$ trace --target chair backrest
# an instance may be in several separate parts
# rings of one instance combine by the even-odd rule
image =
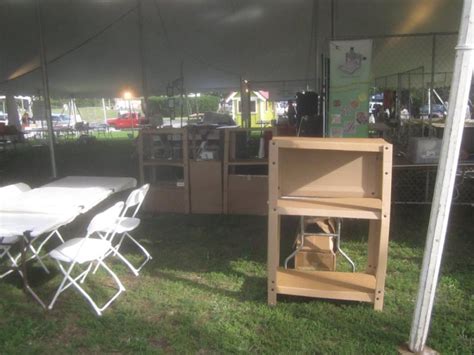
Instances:
[[[150,186],[150,184],[146,184],[141,187],[132,191],[128,197],[125,203],[125,208],[122,215],[123,217],[126,214],[128,209],[133,207],[136,206],[136,207],[131,217],[135,217],[139,210],[149,190]]]
[[[124,207],[124,202],[120,201],[115,204],[111,207],[100,213],[94,216],[88,226],[87,231],[87,237],[97,232],[101,232],[106,231],[106,235],[105,238],[108,238],[115,233],[116,227],[119,221],[119,217]]]

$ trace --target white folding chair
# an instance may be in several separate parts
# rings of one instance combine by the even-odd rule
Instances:
[[[140,223],[140,218],[135,218],[149,190],[150,184],[146,184],[141,187],[132,191],[125,202],[125,207],[119,218],[120,219],[116,231],[117,235],[120,235],[120,240],[105,257],[109,256],[112,253],[120,258],[129,268],[133,272],[135,276],[138,276],[139,272],[148,261],[152,259],[152,257],[146,249],[135,239],[129,233],[137,228]],[[134,267],[119,251],[120,248],[123,242],[126,237],[132,241],[144,255],[145,259],[138,268]],[[134,208],[132,215],[128,217],[127,216],[128,211]],[[107,232],[105,229],[101,233]],[[94,272],[96,272],[97,266]]]
[[[117,225],[120,221],[119,217],[124,206],[124,202],[118,202],[113,206],[101,213],[95,216],[91,221],[87,229],[87,235],[83,238],[72,238],[49,253],[50,258],[55,259],[64,277],[53,298],[48,308],[52,309],[59,295],[71,286],[75,287],[85,298],[88,301],[99,316],[125,289],[123,285],[117,276],[104,262],[104,256],[107,255],[112,248],[112,241],[116,233],[115,230]],[[100,308],[87,292],[79,285],[84,282],[94,263],[94,262],[103,267],[113,279],[118,287],[117,292]],[[78,276],[71,276],[77,265],[88,264],[85,270],[80,272]],[[93,235],[105,230],[108,232],[100,238],[93,238]],[[65,268],[64,264],[69,264],[69,267]]]

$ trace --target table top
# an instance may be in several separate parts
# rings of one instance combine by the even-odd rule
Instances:
[[[30,231],[33,237],[56,229],[65,224],[72,222],[78,214],[87,212],[104,200],[113,193],[136,187],[136,179],[127,177],[98,177],[70,176],[55,181],[44,186],[16,194],[11,198],[0,199],[0,236],[10,236],[21,235],[26,231]]]
[[[29,230],[31,237],[36,237],[42,234],[53,231],[61,226],[71,222],[74,220],[77,214],[72,213],[56,214],[32,213],[0,212],[0,236],[5,237],[12,237],[20,235]]]
[[[38,188],[27,191],[17,195],[11,199],[3,199],[0,203],[0,212],[43,213],[51,214],[74,213],[76,214],[85,213],[104,200],[113,193],[125,190],[136,186],[136,179],[125,177],[100,177],[70,176],[55,181]]]
[[[133,188],[137,186],[137,181],[135,178],[127,177],[110,177],[88,176],[69,176],[57,180],[43,186],[41,188],[48,187],[75,188],[102,188],[110,190],[113,192],[119,192],[128,189]]]

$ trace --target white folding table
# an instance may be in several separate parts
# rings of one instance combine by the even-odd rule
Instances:
[[[109,177],[87,176],[70,176],[57,180],[43,186],[44,187],[54,187],[77,188],[103,188],[109,190],[113,192],[117,192],[136,187],[138,181],[134,178],[128,177]]]
[[[15,265],[22,277],[24,287],[45,309],[46,307],[44,303],[37,294],[33,291],[28,282],[28,278],[26,270],[26,253],[31,242],[42,235],[54,231],[61,226],[69,223],[76,218],[77,213],[53,214],[32,213],[10,212],[0,212],[0,236],[7,237],[21,236],[20,241],[21,260],[19,265]]]
[[[18,195],[13,199],[0,201],[0,213],[5,212],[19,212],[50,213],[54,214],[61,213],[65,211],[73,211],[77,213],[85,213],[114,193],[136,187],[137,182],[136,179],[127,177],[101,177],[69,176],[45,185],[22,193]]]
[[[24,286],[44,308],[44,303],[29,286],[26,271],[26,253],[32,241],[45,234],[50,233],[71,222],[79,215],[88,211],[114,193],[135,187],[137,183],[136,179],[127,177],[102,177],[70,176],[55,181],[44,186],[17,194],[13,200],[0,200],[0,237],[6,237],[21,236],[21,268],[20,273],[24,281]]]

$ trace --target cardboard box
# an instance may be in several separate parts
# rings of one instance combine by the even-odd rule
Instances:
[[[307,235],[306,234],[303,249],[304,250],[322,252],[326,252],[328,253],[333,251],[334,247],[334,238],[329,236],[321,235],[313,234],[315,235]]]
[[[313,234],[315,235],[306,235],[303,248],[295,257],[295,269],[304,270],[336,271],[336,256],[333,250],[334,248],[334,238],[323,235]]]
[[[305,251],[300,251],[295,257],[295,269],[300,270],[308,270],[331,271],[336,271],[336,255],[332,252]]]

